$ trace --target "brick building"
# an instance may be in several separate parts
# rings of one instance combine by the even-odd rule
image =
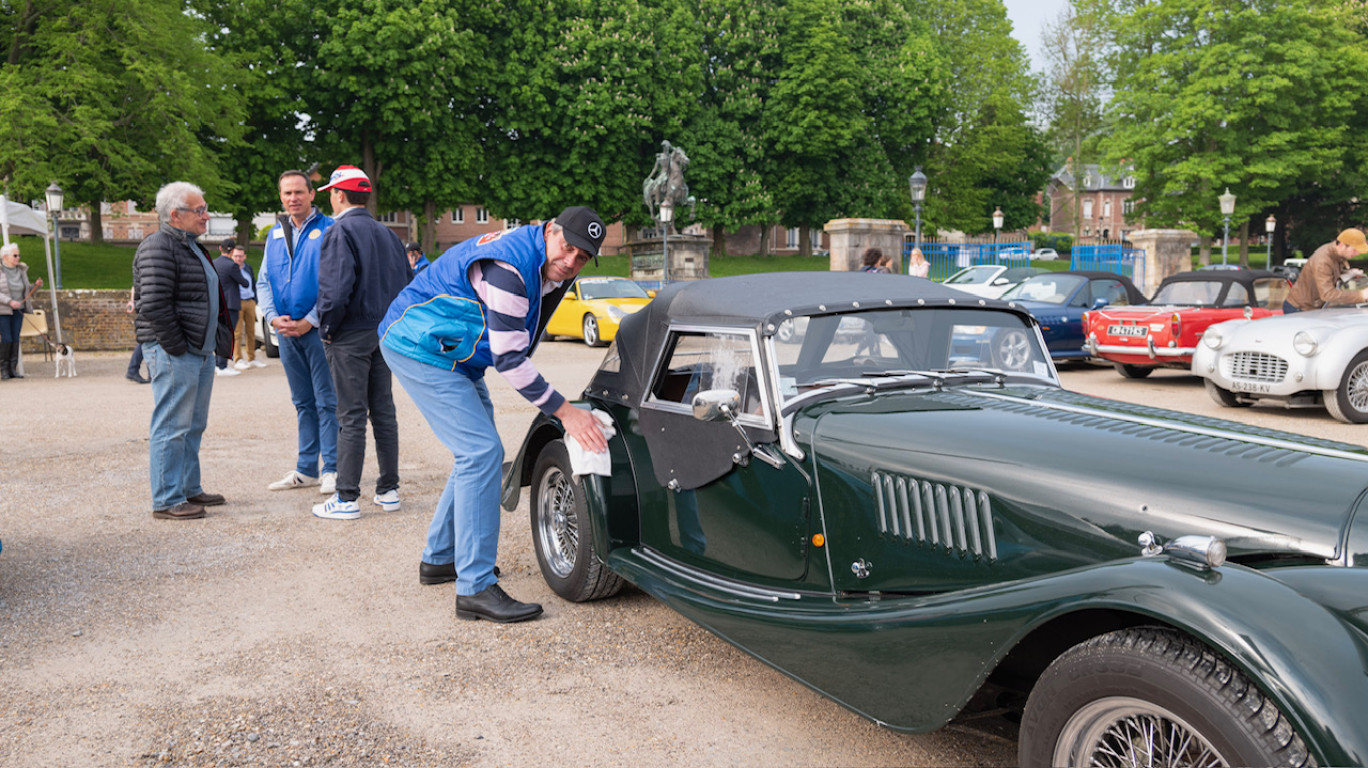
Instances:
[[[1067,164],[1054,174],[1046,186],[1044,195],[1049,217],[1049,224],[1051,232],[1071,234],[1078,238],[1123,239],[1127,233],[1143,227],[1143,222],[1132,215],[1135,180],[1130,174],[1114,177],[1103,172],[1098,165],[1084,165],[1080,185]],[[1080,207],[1079,231],[1075,231],[1075,199]]]

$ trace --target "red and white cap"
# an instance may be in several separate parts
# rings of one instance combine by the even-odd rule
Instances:
[[[341,165],[333,172],[327,184],[318,188],[322,190],[336,188],[349,191],[362,192],[372,192],[371,182],[365,172],[353,165]]]

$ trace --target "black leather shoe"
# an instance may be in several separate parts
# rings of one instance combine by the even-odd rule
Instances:
[[[541,604],[519,602],[507,595],[497,583],[472,596],[458,595],[456,599],[456,612],[458,619],[473,620],[483,619],[499,623],[510,623],[532,619],[541,615],[543,611]]]
[[[452,582],[457,580],[457,574],[454,563],[442,564],[433,564],[420,561],[420,585],[432,585]],[[500,575],[500,569],[496,565],[492,571],[497,579]]]
[[[150,383],[150,380],[144,377],[139,372],[126,373],[126,378],[133,382],[141,384],[146,384]]]
[[[221,495],[204,492],[187,498],[187,501],[207,507],[221,505],[225,503],[225,497]]]

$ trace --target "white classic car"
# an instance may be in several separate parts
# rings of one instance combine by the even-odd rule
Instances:
[[[1192,359],[1191,372],[1203,378],[1208,392],[1215,401],[1227,407],[1241,407],[1267,400],[1289,407],[1326,407],[1332,416],[1345,423],[1368,423],[1368,307],[1343,307],[1268,317],[1255,321],[1237,319],[1208,327]]]

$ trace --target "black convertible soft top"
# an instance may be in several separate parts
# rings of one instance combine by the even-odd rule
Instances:
[[[618,359],[601,367],[587,389],[601,396],[620,398],[635,405],[642,401],[661,347],[666,343],[670,325],[752,328],[761,336],[772,335],[787,316],[832,314],[886,308],[964,306],[1014,309],[1032,322],[1028,312],[1000,300],[980,298],[921,278],[876,273],[811,271],[756,274],[673,283],[661,290],[649,306],[623,319],[613,345]]]

